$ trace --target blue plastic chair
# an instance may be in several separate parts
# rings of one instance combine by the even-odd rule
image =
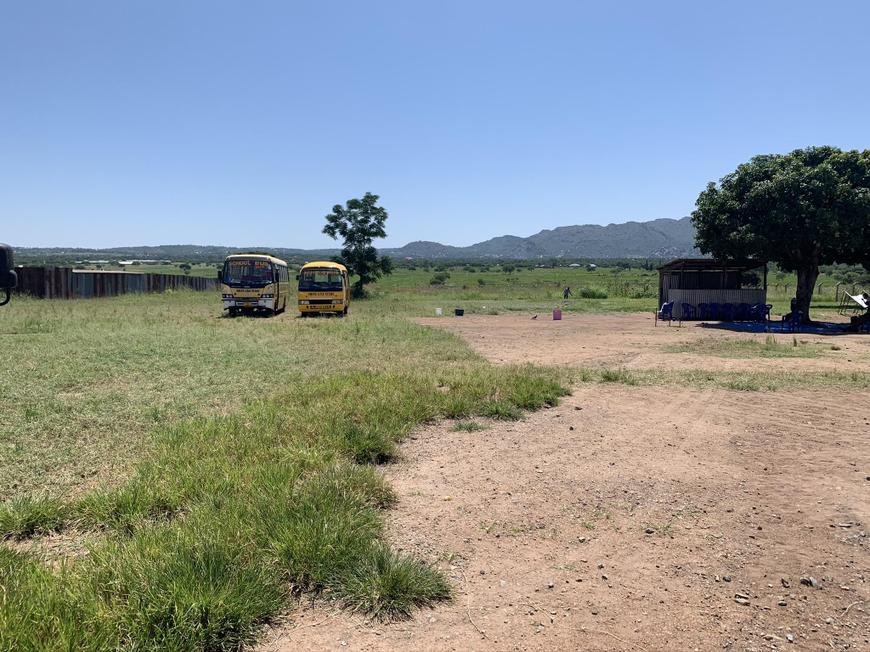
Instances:
[[[788,330],[791,332],[800,332],[800,328],[802,323],[802,315],[801,311],[797,310],[789,314],[782,317],[782,330]]]
[[[658,320],[667,320],[670,327],[673,317],[673,311],[674,301],[662,303],[660,310],[655,313],[655,326]]]
[[[681,305],[681,312],[680,321],[685,320],[691,320],[695,319],[696,313],[695,308],[691,305],[687,303],[683,302]]]
[[[729,303],[724,303],[721,308],[721,321],[730,322],[735,321],[736,308],[733,304]]]
[[[697,313],[698,319],[702,320],[706,320],[708,318],[709,308],[707,303],[699,303],[697,307]]]
[[[748,321],[752,319],[751,306],[747,303],[739,303],[736,309],[736,321]]]
[[[751,306],[751,320],[761,323],[769,322],[770,318],[770,311],[772,308],[772,304],[766,304],[758,303]]]
[[[714,302],[714,303],[709,304],[709,319],[713,321],[718,321],[720,318],[720,304]]]

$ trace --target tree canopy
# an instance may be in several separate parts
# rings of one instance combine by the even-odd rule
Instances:
[[[755,157],[721,179],[718,185],[711,182],[699,196],[691,219],[696,229],[696,244],[701,251],[720,259],[752,257],[775,262],[784,270],[797,273],[797,306],[805,320],[809,320],[809,308],[820,265],[836,263],[862,264],[870,270],[870,150],[843,151],[833,147],[810,147],[782,155],[763,155]]]
[[[324,233],[335,239],[341,237],[343,241],[341,260],[357,278],[353,285],[353,297],[365,297],[365,286],[381,277],[392,272],[392,262],[389,257],[379,256],[376,249],[372,244],[374,238],[386,238],[385,223],[389,215],[384,208],[377,205],[380,196],[367,192],[362,199],[349,199],[343,207],[339,203],[333,207],[332,212],[325,217],[327,224],[323,229]]]

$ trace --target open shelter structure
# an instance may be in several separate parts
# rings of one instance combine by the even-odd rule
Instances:
[[[659,305],[672,304],[673,318],[683,320],[703,319],[729,321],[754,319],[759,306],[766,305],[767,279],[767,262],[749,259],[722,261],[711,259],[682,258],[671,261],[659,267]]]

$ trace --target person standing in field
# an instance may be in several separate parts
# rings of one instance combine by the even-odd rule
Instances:
[[[569,286],[566,286],[563,291],[563,299],[566,300],[571,296],[573,295]]]

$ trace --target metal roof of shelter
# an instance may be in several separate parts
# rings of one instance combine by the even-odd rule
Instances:
[[[721,260],[698,258],[682,258],[676,259],[664,264],[657,269],[661,272],[680,271],[726,271],[730,272],[747,271],[767,265],[767,261],[749,259]]]

